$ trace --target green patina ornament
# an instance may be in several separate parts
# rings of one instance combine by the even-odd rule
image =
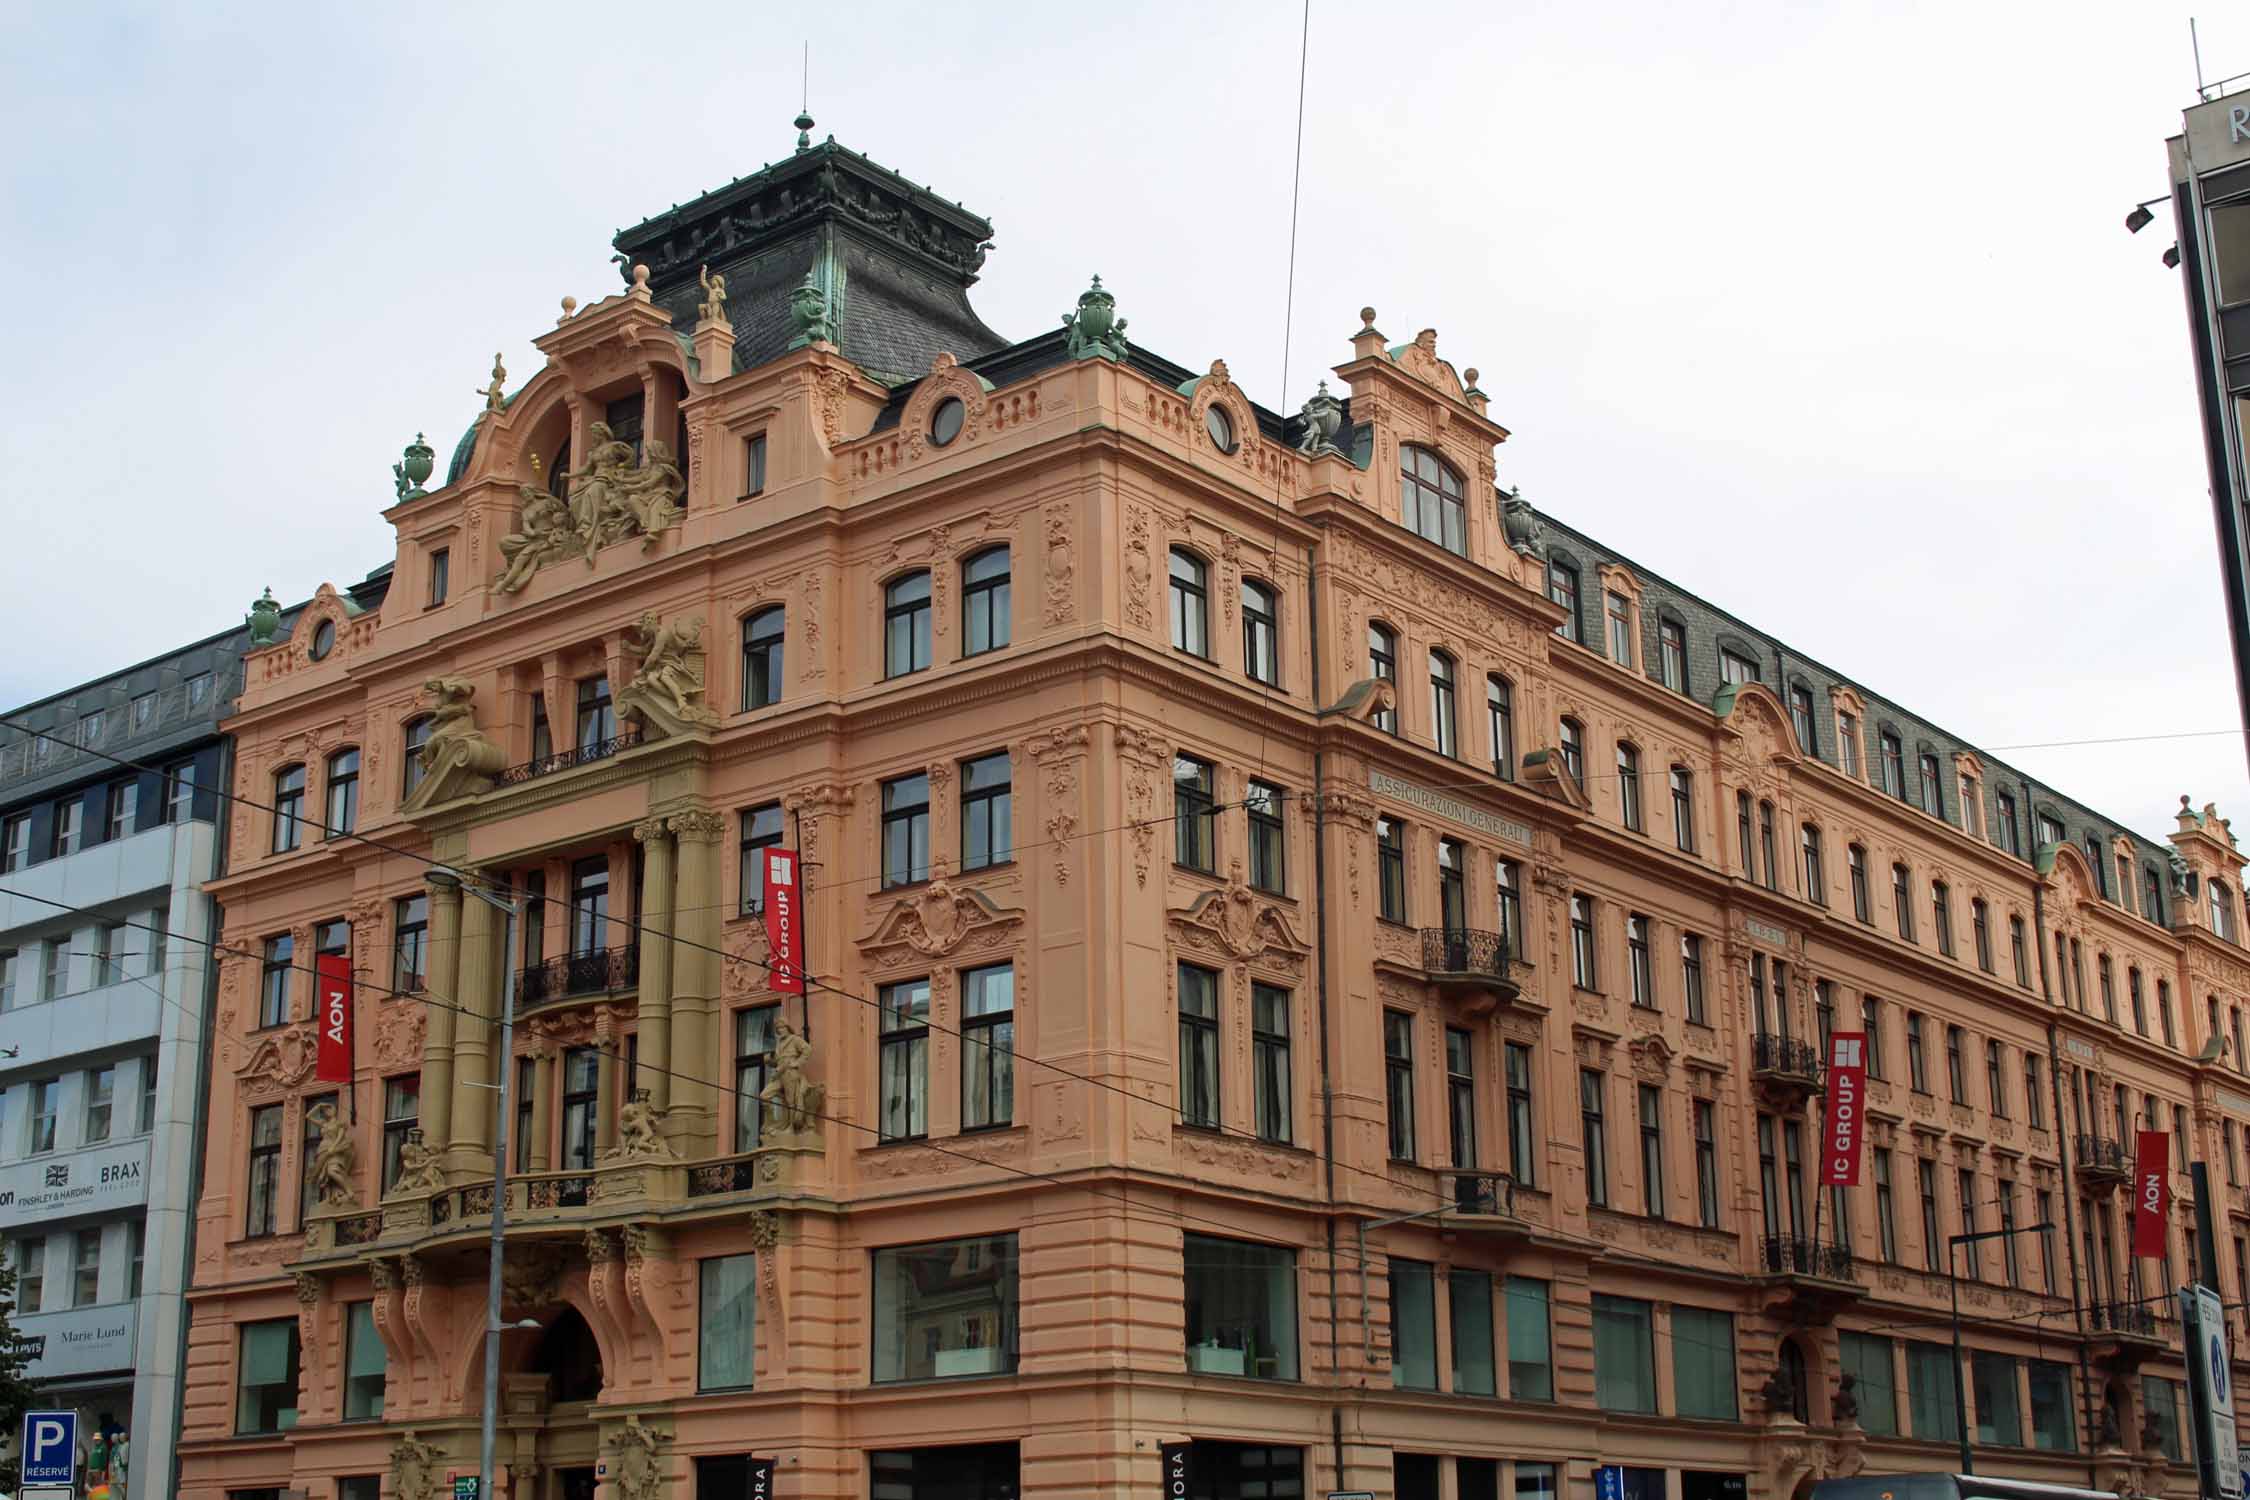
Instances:
[[[270,645],[278,638],[281,608],[268,587],[263,592],[262,597],[254,602],[246,621],[250,629],[251,645],[256,646]]]
[[[809,132],[815,122],[809,113],[801,113],[793,122],[799,133],[796,145],[797,151],[802,152],[810,149],[812,144]]]
[[[428,492],[422,487],[433,471],[434,451],[427,443],[423,434],[418,433],[415,441],[405,448],[402,461],[393,465],[394,480],[398,501],[404,501],[422,497]]]
[[[1088,290],[1080,295],[1075,313],[1064,315],[1062,320],[1067,336],[1066,352],[1071,359],[1094,357],[1123,362],[1127,355],[1126,320],[1115,317],[1116,302],[1113,295],[1102,287],[1100,277],[1095,275]]]
[[[827,297],[818,280],[816,270],[808,270],[806,277],[791,294],[790,313],[796,332],[787,347],[793,349],[818,341],[833,343],[836,338],[829,314]]]

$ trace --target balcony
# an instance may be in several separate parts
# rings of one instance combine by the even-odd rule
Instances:
[[[2124,1142],[2095,1134],[2079,1133],[2074,1138],[2074,1171],[2081,1190],[2097,1193],[2109,1191],[2131,1178],[2134,1164],[2130,1150]]]
[[[1779,1110],[1794,1111],[1821,1088],[1823,1074],[1821,1056],[1812,1043],[1789,1036],[1760,1032],[1753,1036],[1752,1082],[1763,1100]]]
[[[607,759],[640,742],[638,732],[629,730],[616,736],[558,752],[506,769],[496,779],[500,786],[521,785],[544,776]]]
[[[2117,1370],[2130,1370],[2152,1356],[2171,1348],[2176,1342],[2175,1321],[2162,1315],[2158,1304],[2136,1301],[2093,1303],[2088,1310],[2092,1352],[2095,1358]]]
[[[609,994],[635,987],[639,976],[639,943],[626,944],[564,955],[518,971],[517,1003],[520,1010],[576,997]]]
[[[1517,964],[1505,934],[1461,928],[1421,929],[1422,967],[1427,982],[1438,991],[1463,996],[1471,1014],[1480,1014],[1520,997],[1520,985],[1514,976]]]
[[[1867,1290],[1857,1281],[1855,1260],[1849,1247],[1798,1236],[1768,1235],[1760,1240],[1758,1267],[1775,1295],[1773,1301],[1794,1321],[1805,1323],[1830,1321],[1838,1310],[1864,1299]]]

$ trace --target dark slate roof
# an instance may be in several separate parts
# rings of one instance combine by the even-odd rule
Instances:
[[[1685,627],[1689,696],[1708,705],[1721,685],[1719,652],[1729,649],[1758,663],[1761,681],[1786,699],[1789,686],[1802,684],[1811,690],[1819,759],[1838,765],[1837,726],[1828,689],[1843,685],[1859,695],[1867,709],[1860,727],[1862,771],[1879,772],[1880,734],[1889,730],[1902,740],[1908,795],[1917,793],[1917,757],[1926,751],[1939,757],[1942,817],[1963,827],[1958,778],[1951,761],[1956,750],[1974,754],[1984,767],[1982,821],[1987,832],[1998,826],[1997,795],[2006,791],[2018,801],[2019,837],[2027,856],[2036,854],[2038,812],[2055,818],[2082,853],[2089,834],[2101,842],[2100,878],[2107,887],[2116,881],[2109,840],[2120,833],[2132,841],[2140,870],[2156,870],[2169,899],[2169,845],[2146,838],[1852,678],[1822,664],[1543,511],[1535,511],[1546,556],[1579,567],[1580,638],[1593,650],[1603,642],[1600,591],[1595,570],[1605,562],[1629,570],[1641,584],[1641,661],[1652,680],[1660,676],[1659,622],[1668,617]],[[2143,904],[2138,889],[2130,895],[2135,911]],[[2022,808],[2027,785],[2031,806]]]

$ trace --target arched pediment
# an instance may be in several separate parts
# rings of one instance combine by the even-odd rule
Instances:
[[[1466,402],[1467,388],[1452,365],[1436,354],[1437,334],[1435,328],[1424,328],[1412,342],[1395,346],[1387,351],[1390,358],[1405,371],[1457,401]]]
[[[1783,706],[1771,690],[1756,682],[1724,683],[1713,697],[1713,711],[1723,727],[1735,736],[1741,754],[1761,766],[1790,766],[1806,757]]]
[[[2072,843],[2065,843],[2043,845],[2037,853],[2036,868],[2056,892],[2064,910],[2073,912],[2094,899],[2099,887],[2092,868],[2082,850]]]

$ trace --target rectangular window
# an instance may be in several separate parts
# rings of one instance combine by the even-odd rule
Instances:
[[[1944,1274],[1946,1253],[1941,1237],[1938,1213],[1935,1163],[1925,1158],[1916,1158],[1916,1169],[1925,1269],[1935,1274]]]
[[[12,873],[25,867],[29,862],[31,819],[27,813],[9,817],[0,826],[0,873]]]
[[[877,1250],[873,1258],[873,1377],[877,1382],[989,1375],[1010,1372],[1016,1367],[1018,1305],[1016,1235],[1003,1235]]]
[[[1644,1213],[1649,1219],[1665,1218],[1661,1091],[1655,1085],[1643,1084],[1638,1086],[1638,1119],[1641,1149],[1641,1166],[1644,1195]]]
[[[17,1274],[17,1302],[19,1312],[36,1313],[43,1310],[44,1292],[44,1270],[46,1239],[41,1235],[14,1241],[14,1264]]]
[[[1872,923],[1870,891],[1865,849],[1857,843],[1849,846],[1847,856],[1849,880],[1855,917],[1863,923]]]
[[[1598,1069],[1580,1069],[1580,1092],[1583,1150],[1588,1201],[1591,1206],[1607,1207],[1609,1200],[1607,1177],[1606,1128],[1604,1113],[1604,1075]]]
[[[1177,1089],[1182,1123],[1214,1130],[1220,1126],[1219,1020],[1218,976],[1215,971],[1183,962],[1177,966],[1179,1076]]]
[[[1206,874],[1215,873],[1217,866],[1215,798],[1216,794],[1215,769],[1209,762],[1183,754],[1174,757],[1175,863]]]
[[[1884,1062],[1884,1048],[1882,1044],[1881,1003],[1877,996],[1862,995],[1862,1028],[1867,1040],[1866,1051],[1867,1074],[1870,1078],[1881,1080],[1887,1077]]]
[[[1924,1019],[1920,1013],[1909,1011],[1907,1017],[1906,1034],[1911,1086],[1915,1093],[1929,1094],[1926,1053],[1924,1042]]]
[[[1605,591],[1605,609],[1611,660],[1628,667],[1633,664],[1633,650],[1630,603],[1624,596],[1613,591]]]
[[[265,939],[262,967],[258,1026],[262,1028],[279,1027],[291,1019],[291,991],[294,972],[293,953],[293,935],[285,933]]]
[[[1522,914],[1520,889],[1520,868],[1515,862],[1503,859],[1495,861],[1495,869],[1499,930],[1510,956],[1522,953]]]
[[[128,1277],[127,1298],[135,1301],[142,1295],[144,1280],[146,1244],[146,1219],[136,1218],[128,1222]]]
[[[429,558],[427,607],[435,607],[444,603],[448,595],[450,566],[449,548],[437,548],[431,552]]]
[[[1491,1277],[1486,1271],[1456,1267],[1448,1275],[1448,1294],[1452,1356],[1452,1389],[1456,1394],[1497,1395]]]
[[[1819,750],[1813,699],[1809,689],[1801,685],[1791,685],[1789,701],[1791,721],[1801,752],[1809,756],[1818,756]]]
[[[1649,946],[1649,918],[1639,914],[1630,914],[1627,920],[1629,975],[1632,1005],[1644,1008],[1654,1008],[1653,979]]]
[[[1982,898],[1974,898],[1972,902],[1973,934],[1978,968],[1987,973],[1995,973],[1988,905]]]
[[[1701,935],[1683,932],[1681,941],[1683,988],[1686,1019],[1691,1023],[1706,1024],[1706,1006]]]
[[[77,851],[82,842],[83,796],[73,795],[56,803],[53,809],[49,858],[63,858]],[[277,803],[285,808],[288,804],[285,799],[277,798]],[[277,813],[277,839],[281,824]],[[295,822],[292,816],[289,821],[292,828]],[[302,771],[300,767],[298,773],[301,783]],[[298,798],[301,802],[301,785]]]
[[[1950,1024],[1946,1030],[1946,1049],[1950,1099],[1953,1104],[1964,1105],[1968,1103],[1965,1069],[1963,1029]]]
[[[100,1300],[100,1270],[102,1229],[95,1227],[76,1231],[74,1235],[73,1280],[73,1307],[93,1306]]]
[[[962,1016],[962,1054],[961,1115],[963,1130],[1003,1126],[1013,1122],[1013,1019],[1014,971],[1012,964],[1004,963],[965,971],[961,976]]]
[[[381,1420],[384,1414],[388,1356],[375,1324],[372,1300],[348,1303],[346,1318],[344,1421]]]
[[[1838,1333],[1841,1368],[1854,1378],[1860,1427],[1870,1436],[1891,1437],[1898,1436],[1896,1380],[1892,1342],[1886,1337],[1847,1331]]]
[[[1684,627],[1674,620],[1661,620],[1659,624],[1660,648],[1660,675],[1664,686],[1678,692],[1686,692],[1686,648]]]
[[[111,783],[107,789],[106,800],[107,806],[106,839],[113,841],[131,836],[137,830],[138,784],[135,779],[125,778]]]
[[[1458,934],[1467,928],[1465,886],[1465,861],[1463,848],[1458,841],[1441,837],[1437,842],[1437,883],[1440,926],[1448,933]]]
[[[777,1037],[776,1026],[781,1007],[767,1004],[736,1012],[735,1035],[736,1059],[735,1067],[736,1095],[735,1152],[744,1153],[757,1149],[762,1137],[762,1092],[767,1085]]]
[[[250,1114],[248,1165],[245,1190],[247,1203],[246,1236],[257,1237],[274,1234],[278,1226],[278,1200],[282,1143],[283,1107],[278,1104],[253,1109]]]
[[[1505,1281],[1505,1313],[1507,1334],[1510,1399],[1548,1401],[1554,1400],[1550,1318],[1550,1288],[1546,1281],[1510,1276]]]
[[[2024,923],[2020,917],[2011,915],[2009,922],[2011,953],[2016,982],[2027,989],[2030,984],[2030,975],[2027,958]]]
[[[1013,858],[1011,765],[1009,752],[1003,751],[961,763],[961,868],[966,871],[1009,862]]]
[[[1858,724],[1855,715],[1840,711],[1837,715],[1839,758],[1839,764],[1844,773],[1855,778],[1860,776],[1860,749]]]
[[[566,1048],[561,1059],[563,1090],[561,1096],[561,1167],[567,1171],[587,1171],[594,1165],[598,1132],[600,1054],[592,1047]]]
[[[2056,1362],[2034,1359],[2027,1362],[2033,1447],[2047,1451],[2070,1452],[2076,1448],[2071,1396],[2072,1376],[2069,1366]]]
[[[744,490],[739,499],[749,499],[762,493],[766,485],[767,475],[767,435],[761,432],[744,438],[745,472]]]
[[[2011,793],[2003,791],[1996,793],[1996,813],[1993,830],[1996,842],[2008,854],[2021,856],[2021,844],[2017,816],[2017,805]]]
[[[617,738],[618,726],[608,678],[604,675],[581,680],[576,683],[576,746],[581,752],[593,750]]]
[[[930,985],[926,977],[882,986],[879,991],[882,1032],[879,1045],[880,1139],[887,1141],[923,1138],[927,1132]]]
[[[1515,773],[1515,758],[1513,736],[1512,687],[1507,679],[1497,676],[1488,677],[1488,732],[1496,775],[1505,780],[1513,780]]]
[[[1478,1165],[1473,1039],[1470,1032],[1461,1028],[1447,1027],[1444,1034],[1447,1080],[1448,1140],[1451,1166],[1471,1170]]]
[[[1995,1118],[2008,1118],[2010,1114],[2002,1046],[1997,1040],[1988,1040],[1986,1044],[1987,1107]]]
[[[1956,1419],[1955,1382],[1959,1374],[1948,1346],[1910,1340],[1905,1343],[1911,1436],[1927,1441],[1959,1442],[1960,1430]]]
[[[699,1279],[698,1384],[700,1390],[748,1389],[754,1386],[756,1285],[756,1255],[744,1254],[703,1258],[698,1263]]]
[[[2171,1462],[2182,1462],[2184,1457],[2181,1434],[2178,1387],[2173,1381],[2156,1375],[2143,1375],[2142,1380],[2143,1409],[2147,1423],[2154,1428],[2157,1450]]]
[[[394,904],[394,959],[392,985],[399,993],[412,994],[421,992],[425,987],[427,967],[428,896],[424,894],[401,899]]]
[[[1597,1404],[1604,1410],[1651,1414],[1657,1411],[1652,1306],[1645,1301],[1595,1293],[1592,1303]]]
[[[1375,828],[1378,855],[1379,915],[1386,921],[1403,924],[1406,919],[1403,825],[1389,818],[1377,817]]]
[[[764,850],[783,846],[784,839],[783,811],[779,803],[770,803],[741,812],[738,863],[739,908],[743,915],[762,915],[764,900]]]
[[[1518,1186],[1533,1186],[1538,1144],[1534,1136],[1531,1080],[1532,1072],[1531,1049],[1527,1044],[1511,1041],[1504,1044],[1504,1055],[1509,1122],[1509,1158],[1510,1174]]]
[[[1443,652],[1432,651],[1429,657],[1432,717],[1431,722],[1431,738],[1433,746],[1440,754],[1457,758],[1459,753],[1457,721],[1457,695],[1455,666],[1452,658]]]
[[[1722,683],[1741,684],[1755,682],[1761,678],[1758,664],[1747,657],[1731,650],[1722,649],[1720,656]]]
[[[1252,1020],[1255,1127],[1260,1139],[1285,1144],[1293,1139],[1293,1091],[1290,1036],[1290,991],[1256,981],[1252,987]]]
[[[1874,1182],[1880,1257],[1885,1264],[1896,1264],[1899,1258],[1896,1225],[1895,1198],[1892,1177],[1892,1154],[1889,1148],[1877,1148],[1872,1153],[1873,1178]]]
[[[88,1070],[85,1075],[85,1114],[81,1144],[93,1144],[108,1141],[111,1137],[116,1077],[116,1067],[112,1065]]]
[[[1698,1223],[1705,1228],[1717,1228],[1719,1224],[1719,1178],[1716,1154],[1716,1107],[1713,1101],[1698,1099],[1693,1104],[1695,1139],[1698,1205]]]
[[[995,546],[969,559],[962,567],[963,655],[971,656],[1008,646],[1012,633],[1012,581],[1008,548]],[[1262,634],[1268,671],[1272,671],[1275,625],[1269,612]],[[1257,586],[1245,582],[1243,600],[1247,611]],[[1261,638],[1246,618],[1245,645]],[[1274,675],[1263,680],[1278,681]]]
[[[1392,1348],[1393,1387],[1432,1390],[1437,1388],[1435,1281],[1431,1264],[1392,1256],[1389,1261],[1389,1282]]]
[[[1980,1444],[2019,1447],[2023,1444],[2022,1422],[2017,1386],[2017,1363],[2012,1357],[1981,1351],[1971,1353],[1972,1395],[1975,1411],[1975,1441]]]
[[[1565,619],[1555,627],[1555,632],[1563,638],[1575,642],[1581,640],[1581,628],[1578,606],[1578,574],[1576,569],[1558,560],[1550,559],[1548,566],[1548,593],[1551,601],[1563,607]]]
[[[1731,1421],[1738,1419],[1738,1410],[1732,1315],[1726,1312],[1674,1304],[1671,1317],[1677,1415],[1681,1417]]]
[[[1978,1232],[1978,1218],[1979,1196],[1975,1174],[1971,1169],[1957,1169],[1957,1188],[1960,1211],[1960,1226],[1963,1234],[1974,1234]],[[1973,1279],[1983,1279],[1982,1260],[1983,1245],[1979,1242],[1971,1242],[1961,1247],[1965,1273]]]
[[[385,1193],[396,1184],[402,1168],[401,1151],[411,1135],[418,1131],[419,1074],[409,1074],[385,1080],[384,1095],[382,1183]]]
[[[1902,743],[1897,735],[1885,731],[1879,736],[1880,760],[1880,787],[1883,792],[1903,800],[1906,795]]]
[[[884,781],[881,788],[882,883],[886,889],[929,879],[929,781],[926,772]]]
[[[1285,841],[1283,815],[1285,794],[1280,788],[1261,781],[1250,781],[1245,799],[1248,834],[1250,883],[1256,889],[1277,894],[1284,893],[1286,880]]]
[[[1386,1009],[1383,1014],[1388,1145],[1389,1155],[1394,1160],[1412,1162],[1415,1158],[1415,1112],[1413,1066],[1413,1017],[1408,1014]]]
[[[239,1325],[237,1432],[243,1434],[267,1434],[287,1431],[296,1424],[300,1350],[298,1321],[294,1317]]]
[[[1574,984],[1582,990],[1598,991],[1598,972],[1593,919],[1593,900],[1586,895],[1574,893],[1570,899],[1570,929]]]
[[[1183,1238],[1185,1329],[1188,1368],[1191,1372],[1293,1381],[1298,1378],[1296,1254],[1285,1248],[1188,1233]]]

